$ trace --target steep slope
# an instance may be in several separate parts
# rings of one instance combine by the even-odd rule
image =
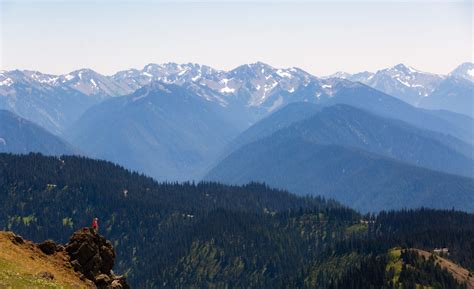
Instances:
[[[382,118],[360,109],[345,105],[337,105],[329,107],[322,107],[314,104],[302,103],[294,103],[285,107],[254,125],[234,139],[223,155],[223,158],[244,145],[269,136],[276,131],[286,129],[284,133],[288,139],[301,137],[312,142],[322,144],[335,144],[348,147],[355,147],[360,149],[389,157],[419,166],[441,171],[467,176],[474,176],[473,150],[472,146],[455,138],[435,132],[419,129],[400,121]]]
[[[226,156],[244,145],[266,137],[281,129],[288,127],[292,124],[310,117],[320,111],[324,107],[316,104],[301,102],[296,102],[287,105],[257,122],[241,133],[229,143],[220,155],[219,161],[223,159]]]
[[[359,73],[351,75],[351,74],[339,72],[329,77],[337,77],[363,83],[369,86],[400,99],[414,106],[418,105],[421,99],[430,95],[444,78],[444,76],[420,71],[411,67],[401,64],[399,64],[392,67],[380,70],[375,73]]]
[[[450,74],[450,76],[457,78],[461,78],[474,82],[474,63],[470,62],[465,62],[454,69]]]
[[[447,75],[439,75],[430,73],[422,72],[413,68],[400,64],[393,67],[377,71],[376,73],[365,72],[354,74],[339,72],[326,78],[335,77],[363,83],[369,86],[400,99],[410,104],[428,109],[443,110],[448,110],[452,112],[461,113],[473,117],[473,99],[474,64],[469,61],[460,65]]]
[[[135,90],[128,87],[121,85],[109,77],[100,74],[90,69],[81,69],[69,73],[65,75],[57,76],[54,80],[53,85],[67,87],[78,91],[88,96],[103,99],[109,98],[114,96],[127,95]]]
[[[427,259],[432,258],[437,265],[451,273],[454,278],[461,284],[466,284],[468,289],[474,288],[474,278],[468,269],[462,267],[443,257],[437,255],[433,253],[418,249],[413,249],[417,254]]]
[[[422,130],[402,122],[394,120],[378,117],[365,111],[345,105],[336,105],[336,106],[324,108],[321,112],[303,121],[296,123],[289,128],[281,132],[288,139],[300,137],[312,142],[322,144],[334,144],[347,147],[351,147],[385,156],[415,165],[445,172],[472,177],[474,176],[474,163],[472,157],[473,147],[457,139],[430,131]],[[470,153],[469,157],[455,150],[461,147],[466,148],[464,153]]]
[[[141,87],[155,81],[183,86],[192,87],[197,95],[225,106],[229,113],[234,111],[238,116],[237,121],[244,129],[264,116],[289,103],[297,101],[313,101],[317,96],[324,97],[331,93],[330,81],[319,79],[298,68],[276,68],[261,62],[242,65],[229,71],[222,71],[203,65],[189,63],[185,64],[168,63],[164,64],[149,64],[141,70],[133,69],[119,72],[111,77],[118,83],[129,86],[134,89]],[[293,94],[298,90],[303,90],[309,92],[304,94]]]
[[[61,134],[70,125],[88,108],[97,103],[102,99],[102,95],[94,94],[88,95],[82,92],[86,90],[84,85],[80,86],[84,89],[76,89],[75,83],[70,83],[71,85],[64,84],[61,80],[67,81],[68,79],[72,82],[75,77],[71,75],[63,79],[59,76],[49,75],[31,71],[0,71],[0,109],[10,110],[18,115],[35,123],[55,134]]]
[[[473,125],[473,119],[458,114],[445,111],[434,111],[417,108],[386,94],[379,91],[363,85],[353,85],[351,86],[338,84],[336,92],[333,97],[321,102],[324,105],[345,104],[366,110],[378,115],[389,118],[401,120],[419,128],[430,130],[453,136],[471,144],[473,143],[474,133],[472,129]]]
[[[174,63],[146,65],[143,69],[131,69],[118,72],[111,76],[104,76],[89,69],[82,69],[63,75],[50,75],[32,71],[0,71],[0,107],[8,109],[45,127],[55,133],[61,133],[88,108],[102,100],[115,96],[126,95],[155,81],[186,87],[204,99],[225,106],[233,121],[240,129],[244,129],[279,108],[289,103],[301,101],[320,102],[335,95],[341,78],[318,78],[298,68],[276,68],[264,63],[259,62],[240,66],[230,71],[222,71],[200,64],[178,64]],[[366,72],[353,75],[345,74],[338,74],[334,76],[346,78],[356,82],[362,82],[393,95],[413,104],[413,100],[433,91],[445,77],[418,71],[403,65],[398,65],[373,74]],[[454,75],[468,75],[469,70],[459,69]],[[351,87],[355,85],[347,80],[344,85]]]
[[[471,279],[468,275],[460,277],[455,270],[469,271],[452,262],[439,257],[433,258],[430,253],[422,250],[412,249],[390,248],[386,253],[377,255],[361,255],[354,252],[346,255],[334,257],[311,266],[297,279],[290,281],[286,288],[303,288],[307,289],[320,288],[433,288],[472,289]],[[338,280],[337,285],[327,286],[327,280]],[[442,264],[448,264],[453,267],[442,266]]]
[[[132,90],[156,81],[178,85],[192,87],[197,95],[225,106],[234,116],[234,123],[243,129],[289,103],[300,102],[325,103],[345,103],[353,105],[358,102],[360,107],[388,117],[400,119],[424,128],[452,134],[467,141],[472,143],[472,120],[468,124],[455,114],[449,117],[457,120],[449,123],[435,112],[423,110],[417,110],[405,103],[418,105],[421,99],[428,98],[438,87],[446,77],[434,74],[422,72],[402,64],[389,68],[381,70],[374,74],[366,72],[353,75],[341,74],[337,76],[350,79],[343,82],[341,78],[318,78],[298,68],[276,68],[261,62],[241,66],[229,71],[214,70],[210,67],[196,64],[180,64],[170,63],[161,65],[155,64],[149,64],[141,70],[130,70],[117,73],[111,78],[122,85],[128,85]],[[352,82],[362,82],[387,94],[380,94],[368,99],[367,94],[375,94],[374,92],[366,91],[366,87]],[[351,100],[340,96],[342,88],[351,91]],[[405,102],[395,102],[386,95],[400,98]],[[452,75],[468,75],[468,70],[463,68],[461,72]],[[449,109],[449,107],[433,107],[437,109]]]
[[[141,70],[133,69],[119,72],[112,76],[115,81],[124,85],[128,85],[133,89],[137,89],[146,85],[154,81],[177,85],[190,84],[207,87],[216,93],[221,94],[222,100],[227,103],[238,103],[250,106],[258,106],[262,105],[267,106],[267,97],[269,97],[277,92],[285,91],[289,92],[304,84],[317,78],[298,68],[278,69],[261,62],[255,63],[242,65],[230,71],[222,71],[203,65],[189,63],[185,64],[168,63],[164,64],[148,64]]]
[[[82,228],[74,233],[66,245],[59,245],[50,239],[38,244],[27,241],[11,232],[0,232],[0,285],[10,288],[21,288],[27,286],[35,288],[95,288],[130,289],[124,277],[115,275],[112,271],[115,261],[115,252],[111,243],[92,229],[88,228]]]
[[[128,168],[142,172],[162,180],[187,180],[199,177],[207,166],[217,153],[238,131],[225,116],[223,107],[215,103],[202,99],[190,90],[179,86],[156,83],[152,83],[131,95],[108,100],[85,113],[67,136],[71,143],[90,155],[122,164]]]
[[[373,77],[364,82],[368,85],[387,94],[395,96],[412,105],[417,105],[421,99],[430,95],[443,79],[443,76],[420,71],[402,64],[395,65],[396,66],[378,71]]]
[[[419,106],[429,109],[445,109],[466,115],[472,117],[474,116],[474,81],[458,76],[450,76],[443,81],[430,96],[422,99]]]
[[[283,188],[302,195],[321,195],[335,199],[345,204],[362,211],[377,211],[385,209],[411,208],[423,206],[437,208],[449,208],[454,207],[462,210],[473,211],[474,193],[474,179],[446,174],[401,163],[372,154],[335,145],[323,145],[308,141],[301,137],[294,137],[288,138],[286,134],[278,132],[265,139],[244,146],[230,155],[210,172],[204,179],[233,184],[243,184],[252,181],[264,182],[272,186]]]
[[[93,284],[81,279],[79,274],[74,271],[71,266],[66,267],[67,261],[67,255],[64,251],[53,255],[47,255],[31,242],[25,241],[20,237],[15,235],[11,232],[0,232],[0,286],[6,288],[36,288],[40,289],[47,288],[51,289],[56,288],[62,288],[66,289],[79,288],[83,289],[88,288],[92,288]]]
[[[100,232],[113,242],[119,261],[116,265],[119,272],[128,272],[129,281],[138,288],[153,287],[164,282],[170,283],[172,288],[179,288],[180,279],[176,278],[175,271],[200,234],[221,235],[222,226],[232,231],[232,227],[225,224],[235,216],[240,230],[248,228],[242,220],[254,220],[263,223],[254,230],[260,236],[259,228],[268,229],[265,216],[298,208],[304,209],[315,208],[338,212],[340,205],[319,199],[299,198],[288,193],[256,184],[240,187],[226,186],[213,183],[201,184],[159,184],[147,177],[127,171],[122,168],[107,162],[75,157],[54,158],[37,155],[19,156],[0,154],[0,228],[12,230],[34,241],[42,241],[48,237],[64,244],[77,227],[88,226],[92,217],[100,217]],[[285,256],[290,250],[281,244],[278,256]],[[281,233],[282,240],[289,243],[294,235]],[[228,220],[217,227],[205,224],[211,221],[215,223],[220,220]],[[351,218],[356,213],[348,209],[339,209]],[[264,255],[260,255],[261,262],[269,264],[273,261]],[[290,262],[277,262],[279,267],[290,268]],[[251,278],[251,272],[241,277],[243,282]],[[296,250],[300,256],[307,246],[302,246]],[[244,243],[255,244],[254,239],[247,239]],[[201,240],[210,241],[206,235]],[[259,243],[261,248],[265,248],[265,243]],[[249,246],[249,254],[255,251]],[[257,270],[264,268],[257,264]],[[229,235],[228,242],[234,238]],[[234,282],[229,279],[224,282]]]
[[[65,154],[69,155],[78,153],[78,151],[61,139],[35,124],[16,115],[11,112],[4,110],[0,110],[0,152],[4,152],[19,153],[23,154],[31,152],[39,152],[48,155],[61,155]]]

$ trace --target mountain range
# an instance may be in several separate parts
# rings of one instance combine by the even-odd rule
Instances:
[[[122,164],[131,169],[143,172],[162,180],[183,180],[197,179],[204,173],[214,155],[219,151],[234,137],[238,134],[238,130],[227,118],[223,107],[213,102],[206,101],[182,86],[154,82],[127,96],[113,98],[103,102],[87,111],[66,134],[66,138],[72,143],[83,150],[88,155]]]
[[[72,144],[92,156],[116,162],[138,171],[144,172],[161,180],[180,180],[199,179],[210,169],[228,143],[251,124],[272,113],[259,106],[252,106],[247,102],[239,104],[219,103],[228,99],[223,97],[217,100],[218,95],[211,89],[191,83],[177,84],[154,81],[129,95],[108,99],[86,111],[63,136]],[[346,104],[370,111],[378,115],[404,121],[414,126],[452,136],[460,140],[461,146],[472,141],[474,132],[468,128],[472,121],[454,113],[449,113],[450,119],[446,119],[437,112],[416,108],[397,99],[362,84],[338,79],[329,79],[324,89],[316,80],[302,85],[291,92],[280,92],[270,96],[282,100],[282,107],[289,103],[300,102],[308,104],[314,103],[323,106]],[[314,91],[325,90],[320,94],[319,98],[314,98]],[[247,100],[252,98],[247,94]]]
[[[237,147],[211,170],[204,179],[234,184],[243,184],[253,181],[264,182],[272,186],[282,188],[301,195],[320,195],[338,200],[344,204],[363,211],[426,206],[440,208],[455,208],[471,211],[474,207],[464,205],[474,202],[474,183],[472,178],[474,171],[474,160],[466,155],[472,152],[471,146],[454,139],[446,141],[443,135],[429,131],[424,131],[402,122],[383,118],[346,105],[338,105],[324,108],[303,119],[282,127],[280,119],[291,120],[293,115],[301,116],[300,111],[307,110],[307,105],[293,104],[279,111],[263,124],[258,123],[236,140]],[[463,175],[468,177],[460,177],[453,174]]]
[[[338,72],[326,78],[331,78],[335,77],[363,83],[388,94],[397,97],[406,102],[412,105],[432,109],[443,109],[468,115],[472,117],[474,113],[474,103],[473,99],[474,85],[474,63],[467,62],[460,65],[447,75],[440,75],[421,71],[406,65],[400,64],[375,72],[364,72],[352,74],[342,72]]]
[[[446,76],[422,72],[402,64],[373,73],[367,72],[352,74],[339,72],[329,77],[316,77],[298,68],[277,69],[260,62],[251,64],[243,65],[229,71],[217,70],[205,65],[168,63],[164,64],[150,64],[141,69],[132,69],[121,71],[109,76],[102,75],[90,69],[80,69],[64,75],[54,75],[25,70],[0,71],[0,108],[10,110],[23,117],[41,125],[56,134],[62,134],[87,109],[105,99],[130,94],[144,86],[156,81],[168,84],[187,85],[197,94],[205,99],[229,108],[239,110],[238,115],[245,115],[244,128],[277,108],[294,101],[315,101],[334,95],[332,87],[335,77],[363,83],[413,105],[433,109],[444,109],[472,116],[472,103],[473,63],[463,63]],[[300,93],[305,90],[304,96]]]
[[[309,141],[320,144],[333,144],[360,149],[415,165],[449,173],[468,176],[474,176],[474,149],[472,145],[455,138],[436,132],[420,129],[402,121],[381,117],[367,111],[344,104],[338,104],[331,106],[323,106],[315,104],[295,103],[285,107],[248,129],[233,140],[227,151],[231,152],[245,145],[270,136],[276,133],[284,134],[287,139],[297,139],[301,137]]]
[[[17,70],[0,72],[0,107],[9,111],[52,133],[40,138],[28,129],[29,138],[40,143],[23,148],[20,141],[17,148],[7,148],[6,152],[24,153],[32,151],[48,154],[82,154],[99,159],[109,160],[162,181],[200,180],[204,177],[228,182],[269,181],[261,164],[284,170],[285,159],[275,164],[277,153],[287,152],[289,158],[297,147],[306,153],[299,155],[302,165],[286,178],[281,178],[272,185],[291,189],[300,194],[324,194],[348,203],[347,190],[352,186],[361,200],[357,207],[362,210],[376,210],[426,204],[436,207],[461,204],[446,201],[458,194],[468,203],[472,193],[473,162],[474,122],[469,113],[459,113],[457,108],[470,109],[463,101],[472,99],[470,92],[472,63],[463,64],[447,76],[424,73],[401,64],[375,73],[341,74],[326,78],[317,77],[297,68],[280,69],[258,62],[240,66],[228,72],[197,64],[150,64],[141,69],[131,69],[104,76],[89,69],[81,69],[65,75],[51,75],[38,72]],[[340,153],[343,161],[361,167],[358,173],[334,186],[345,164],[336,162],[337,158],[329,159],[320,152]],[[326,189],[286,186],[290,182],[296,185],[305,176],[312,179],[318,165],[322,173],[325,167],[335,166],[330,175],[318,174],[317,186],[324,184]],[[51,151],[46,138],[78,149]],[[381,193],[379,202],[370,208],[367,202],[378,187]],[[15,139],[23,133],[14,129],[5,130],[3,139]],[[391,199],[396,193],[405,196],[396,202]],[[410,193],[417,201],[410,205]],[[371,177],[380,173],[382,177],[378,180]],[[438,188],[432,181],[437,178]],[[400,175],[400,171],[413,173]],[[443,110],[436,109],[443,103]],[[467,211],[471,207],[460,206]],[[252,149],[261,153],[256,156]],[[412,101],[415,96],[421,100]],[[428,103],[435,103],[428,109]]]

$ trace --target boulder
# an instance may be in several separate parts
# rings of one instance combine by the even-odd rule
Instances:
[[[21,245],[25,243],[24,239],[22,237],[11,232],[9,232],[9,236],[8,236],[12,243],[16,245]]]
[[[45,271],[43,272],[41,272],[37,274],[38,277],[49,280],[53,280],[54,279],[54,275],[52,273]]]
[[[58,247],[54,241],[50,240],[47,240],[43,242],[36,245],[41,251],[47,255],[53,255],[58,249]]]

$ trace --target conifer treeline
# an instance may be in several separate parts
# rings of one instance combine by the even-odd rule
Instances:
[[[230,186],[214,183],[157,183],[152,179],[107,162],[78,157],[47,157],[37,154],[19,156],[0,153],[0,229],[13,230],[27,238],[38,241],[51,238],[64,243],[76,228],[89,225],[93,217],[99,217],[101,234],[114,241],[118,255],[115,271],[126,272],[132,285],[140,288],[383,288],[378,286],[396,286],[385,273],[388,251],[395,246],[430,250],[437,247],[448,247],[451,253],[450,258],[468,268],[474,269],[474,216],[466,213],[425,209],[393,212],[383,212],[377,215],[362,215],[333,201],[315,197],[300,197],[256,183],[240,186]],[[428,263],[418,262],[420,268],[412,272],[405,268],[399,279],[408,284],[430,284],[435,288],[459,288],[446,272],[442,272]],[[415,257],[403,255],[404,263],[411,264]],[[433,278],[422,272],[436,272]]]

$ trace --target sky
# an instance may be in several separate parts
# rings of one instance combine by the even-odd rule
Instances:
[[[299,67],[315,75],[328,75],[338,71],[355,72],[376,70],[402,63],[424,71],[443,74],[448,73],[461,63],[473,60],[473,1],[405,1],[401,2],[379,1],[316,1],[292,2],[263,0],[234,2],[230,1],[213,1],[207,2],[185,1],[170,2],[162,1],[139,1],[129,2],[105,0],[101,1],[0,1],[0,70],[21,69],[39,70],[46,73],[63,74],[81,68],[90,68],[107,75],[129,68],[141,68],[149,63],[164,63],[169,62],[205,64],[218,69],[228,70],[243,64],[261,61],[276,67]]]

